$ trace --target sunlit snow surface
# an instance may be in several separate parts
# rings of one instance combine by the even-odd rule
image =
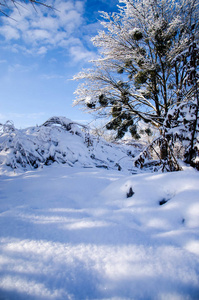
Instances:
[[[182,172],[162,174],[149,174],[129,175],[114,170],[73,168],[63,165],[54,165],[21,174],[8,174],[2,173],[0,177],[0,299],[27,299],[81,300],[88,299],[141,299],[145,300],[160,299],[199,299],[199,173],[188,169]],[[126,198],[131,186],[134,193],[132,197]],[[159,205],[162,200],[167,203]]]

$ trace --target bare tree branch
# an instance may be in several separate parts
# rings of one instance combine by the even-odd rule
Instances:
[[[11,8],[13,4],[19,11],[19,6],[22,6],[22,3],[26,4],[31,3],[36,10],[36,5],[41,5],[51,9],[55,9],[52,6],[45,3],[41,1],[31,0],[0,0],[0,14],[5,15],[3,16],[9,17],[9,16],[8,12],[12,9]]]

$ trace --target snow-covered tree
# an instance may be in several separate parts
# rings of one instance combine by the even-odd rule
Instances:
[[[199,90],[198,86],[199,80],[199,46],[196,42],[194,33],[190,38],[189,44],[186,50],[185,50],[176,57],[178,61],[183,61],[183,67],[185,75],[184,83],[184,87],[182,90],[181,95],[184,95],[183,102],[173,108],[169,111],[163,127],[165,136],[172,147],[174,147],[175,142],[180,142],[184,150],[183,157],[186,163],[190,164],[195,167],[199,170]]]
[[[196,25],[193,25],[190,34],[190,38],[187,42],[187,47],[175,57],[174,62],[182,65],[181,69],[184,74],[184,81],[183,79],[181,90],[178,91],[178,95],[181,99],[181,103],[178,103],[169,109],[162,128],[162,135],[151,143],[135,160],[135,164],[140,167],[144,167],[150,158],[152,150],[160,160],[157,164],[162,170],[171,171],[180,169],[175,156],[182,159],[186,162],[199,170],[199,91],[198,87],[199,79],[199,46],[196,42],[194,29]],[[158,150],[153,147],[159,143],[160,149]]]
[[[98,116],[107,117],[107,129],[117,130],[117,137],[120,138],[129,130],[133,137],[137,137],[137,123],[140,119],[147,123],[150,123],[157,127],[161,127],[170,107],[181,100],[180,93],[183,83],[185,75],[182,63],[173,60],[175,56],[186,48],[187,43],[191,26],[195,23],[195,31],[198,31],[198,2],[195,0],[120,0],[119,12],[111,15],[105,12],[102,13],[103,21],[101,22],[104,27],[93,40],[94,45],[100,49],[100,54],[99,58],[92,62],[94,67],[83,71],[73,78],[78,80],[82,79],[84,81],[76,91],[77,97],[75,103],[82,105],[87,110],[91,112],[96,112]]]

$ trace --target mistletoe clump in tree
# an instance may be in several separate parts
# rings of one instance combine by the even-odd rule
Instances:
[[[80,72],[74,79],[80,79],[84,81],[76,91],[77,98],[74,104],[80,104],[87,110],[91,112],[96,112],[97,116],[107,117],[108,121],[106,126],[108,130],[117,130],[117,138],[121,138],[128,130],[132,136],[138,138],[137,124],[141,120],[157,127],[161,128],[168,112],[171,107],[182,100],[181,93],[185,76],[184,70],[182,64],[177,61],[173,62],[173,59],[176,55],[176,49],[182,52],[187,44],[189,29],[193,22],[198,30],[198,6],[196,0],[181,0],[177,1],[171,0],[120,0],[119,12],[114,14],[102,13],[104,30],[100,31],[97,36],[93,38],[93,42],[100,50],[100,57],[93,62],[93,68]]]

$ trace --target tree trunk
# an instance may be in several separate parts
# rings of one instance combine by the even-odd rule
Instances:
[[[160,159],[163,160],[167,160],[168,158],[168,153],[169,155],[168,150],[168,144],[166,140],[167,139],[163,139],[161,140],[160,149]]]

